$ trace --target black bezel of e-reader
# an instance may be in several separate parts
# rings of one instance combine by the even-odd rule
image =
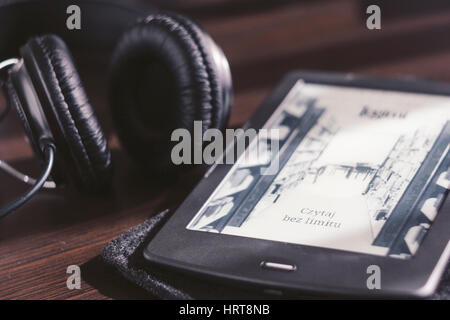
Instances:
[[[450,226],[450,202],[447,198],[440,208],[439,213],[416,254],[410,259],[401,259],[272,241],[230,235],[188,230],[186,226],[207,200],[233,165],[222,164],[217,166],[205,176],[146,247],[144,251],[145,260],[155,266],[172,269],[178,272],[186,272],[192,275],[253,288],[259,291],[285,293],[317,293],[366,296],[410,296],[421,297],[430,295],[434,292],[445,269],[450,256],[449,234]],[[288,74],[258,110],[245,127],[260,129],[293,86],[300,80],[306,83],[324,84],[347,87],[376,89],[450,96],[450,85],[442,83],[410,79],[385,79],[355,76],[351,74],[325,73],[298,71]],[[372,265],[379,266],[381,273],[381,289],[369,289],[367,285],[368,273],[367,268]],[[275,267],[279,264],[284,268],[264,268],[261,262],[273,262]]]

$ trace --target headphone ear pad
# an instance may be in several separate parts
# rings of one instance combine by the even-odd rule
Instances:
[[[228,61],[224,53],[221,49],[214,41],[207,32],[203,30],[200,26],[188,18],[179,14],[169,13],[167,15],[174,19],[184,27],[191,35],[201,52],[203,62],[208,73],[208,78],[211,90],[211,98],[213,106],[212,115],[212,127],[224,130],[230,117],[233,94],[232,76]]]
[[[54,35],[45,35],[31,39],[20,49],[23,59],[38,95],[55,140],[57,155],[57,160],[63,166],[64,170],[82,191],[97,191],[104,188],[110,184],[112,175],[112,169],[111,154],[99,123],[89,102],[70,53],[63,40]]]
[[[219,74],[221,69],[215,66],[212,48],[214,44],[198,26],[181,16],[165,14],[156,14],[148,17],[125,33],[118,44],[112,59],[110,81],[110,104],[114,121],[122,144],[137,161],[148,168],[152,168],[157,172],[165,172],[172,166],[170,157],[172,145],[171,134],[175,129],[184,128],[193,134],[194,121],[202,121],[202,131],[212,128],[223,128],[228,119],[230,99],[225,107],[222,86],[222,78]],[[231,75],[228,68],[229,81],[231,87]],[[232,95],[230,86],[228,94]]]

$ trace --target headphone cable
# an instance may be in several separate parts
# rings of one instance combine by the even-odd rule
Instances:
[[[53,167],[55,154],[55,148],[53,144],[47,144],[44,148],[44,152],[46,161],[46,166],[44,170],[41,175],[30,189],[16,200],[3,209],[0,209],[0,219],[6,217],[10,213],[16,210],[23,205],[29,200],[42,188],[44,184],[47,180],[50,175],[51,171]]]

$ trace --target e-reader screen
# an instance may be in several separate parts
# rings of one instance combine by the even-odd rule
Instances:
[[[297,82],[266,123],[265,129],[275,129],[278,142],[277,151],[266,140],[255,149],[251,144],[188,225],[186,229],[341,250],[376,255],[409,258],[417,251],[426,232],[430,229],[445,195],[427,196],[434,185],[439,185],[447,191],[449,182],[448,170],[436,170],[447,161],[449,144],[450,97],[385,90],[358,88]],[[267,158],[277,161],[278,166],[273,174],[264,174],[261,168],[268,166]],[[252,153],[261,151],[261,145],[266,145],[265,156],[252,157]],[[309,119],[309,130],[302,135],[305,119]],[[307,118],[313,112],[319,116]],[[444,173],[434,178],[437,171]]]

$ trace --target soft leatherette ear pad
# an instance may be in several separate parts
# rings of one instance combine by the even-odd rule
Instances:
[[[110,102],[114,121],[123,145],[143,166],[158,171],[166,169],[172,164],[170,157],[172,131],[178,128],[186,128],[192,133],[194,120],[202,120],[203,130],[210,128],[224,128],[229,116],[229,105],[224,106],[223,100],[232,101],[224,98],[220,73],[224,69],[218,67],[211,54],[222,51],[212,51],[214,44],[196,24],[181,16],[169,14],[157,14],[149,16],[124,34],[115,51],[111,65]],[[231,95],[231,80],[229,93]],[[229,73],[229,68],[224,70]]]
[[[65,170],[71,177],[81,191],[97,191],[109,185],[112,175],[112,168],[111,155],[107,142],[82,85],[71,55],[63,40],[54,35],[46,35],[30,39],[21,49],[21,53],[39,96],[56,142],[57,154],[63,157]]]
[[[229,119],[231,111],[232,98],[233,92],[231,71],[226,57],[222,50],[206,32],[196,23],[184,16],[172,13],[168,13],[168,15],[184,26],[195,40],[202,54],[203,60],[208,72],[208,78],[210,83],[212,94],[212,102],[213,106],[212,113],[212,128],[217,128],[221,130],[225,129]]]

